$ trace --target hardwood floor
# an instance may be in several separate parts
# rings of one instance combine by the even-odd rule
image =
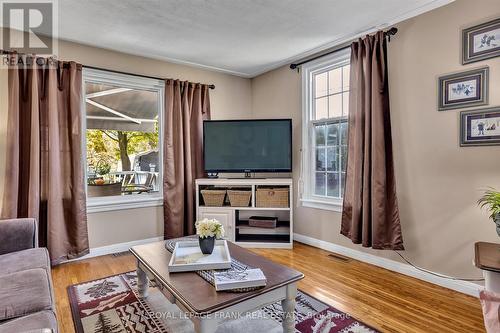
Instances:
[[[485,331],[478,299],[406,276],[354,260],[343,261],[329,257],[328,252],[296,242],[293,250],[259,249],[252,250],[274,261],[294,268],[304,273],[306,277],[299,284],[300,289],[376,328],[384,332],[455,332],[473,333]],[[52,273],[57,303],[57,313],[60,325],[60,331],[64,333],[73,333],[74,329],[67,293],[67,286],[135,269],[135,259],[130,255],[122,255],[116,256],[108,255],[61,265],[54,268]]]

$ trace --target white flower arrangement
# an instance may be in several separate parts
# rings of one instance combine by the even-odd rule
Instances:
[[[218,220],[214,219],[208,219],[206,218],[196,222],[195,225],[197,234],[200,238],[215,237],[219,239],[223,237],[225,232],[223,226]]]

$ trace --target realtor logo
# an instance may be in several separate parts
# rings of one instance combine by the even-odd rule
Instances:
[[[32,1],[0,0],[1,20],[2,18],[1,27],[3,27],[1,48],[5,50],[16,51],[20,53],[46,55],[51,55],[56,53],[56,30],[57,26],[56,22],[57,16],[55,11],[57,2],[48,0]]]

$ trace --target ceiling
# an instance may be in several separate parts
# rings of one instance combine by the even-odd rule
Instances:
[[[384,27],[443,5],[452,0],[163,0],[65,0],[59,2],[59,38],[99,47],[222,71],[245,77],[253,77],[313,53],[323,50],[367,32]]]

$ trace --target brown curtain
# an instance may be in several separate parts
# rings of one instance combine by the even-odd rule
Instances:
[[[86,202],[83,165],[81,104],[82,100],[82,66],[73,62],[63,62],[13,54],[9,55],[11,66],[8,71],[8,128],[5,184],[3,196],[2,218],[13,218],[34,217],[39,221],[40,245],[48,248],[52,263],[56,264],[89,253],[87,229]]]
[[[204,176],[202,145],[203,141],[203,120],[210,120],[209,86],[176,80],[165,80],[165,108],[164,127],[165,131],[164,158],[164,235],[166,239],[195,234],[195,179]]]
[[[371,247],[375,249],[390,249],[399,250],[404,249],[397,201],[393,159],[390,117],[387,61],[387,44],[383,32],[378,32],[375,36],[370,36],[353,43],[351,49],[350,95],[348,156],[346,180],[341,227],[341,233],[357,244],[361,243],[365,247]]]

